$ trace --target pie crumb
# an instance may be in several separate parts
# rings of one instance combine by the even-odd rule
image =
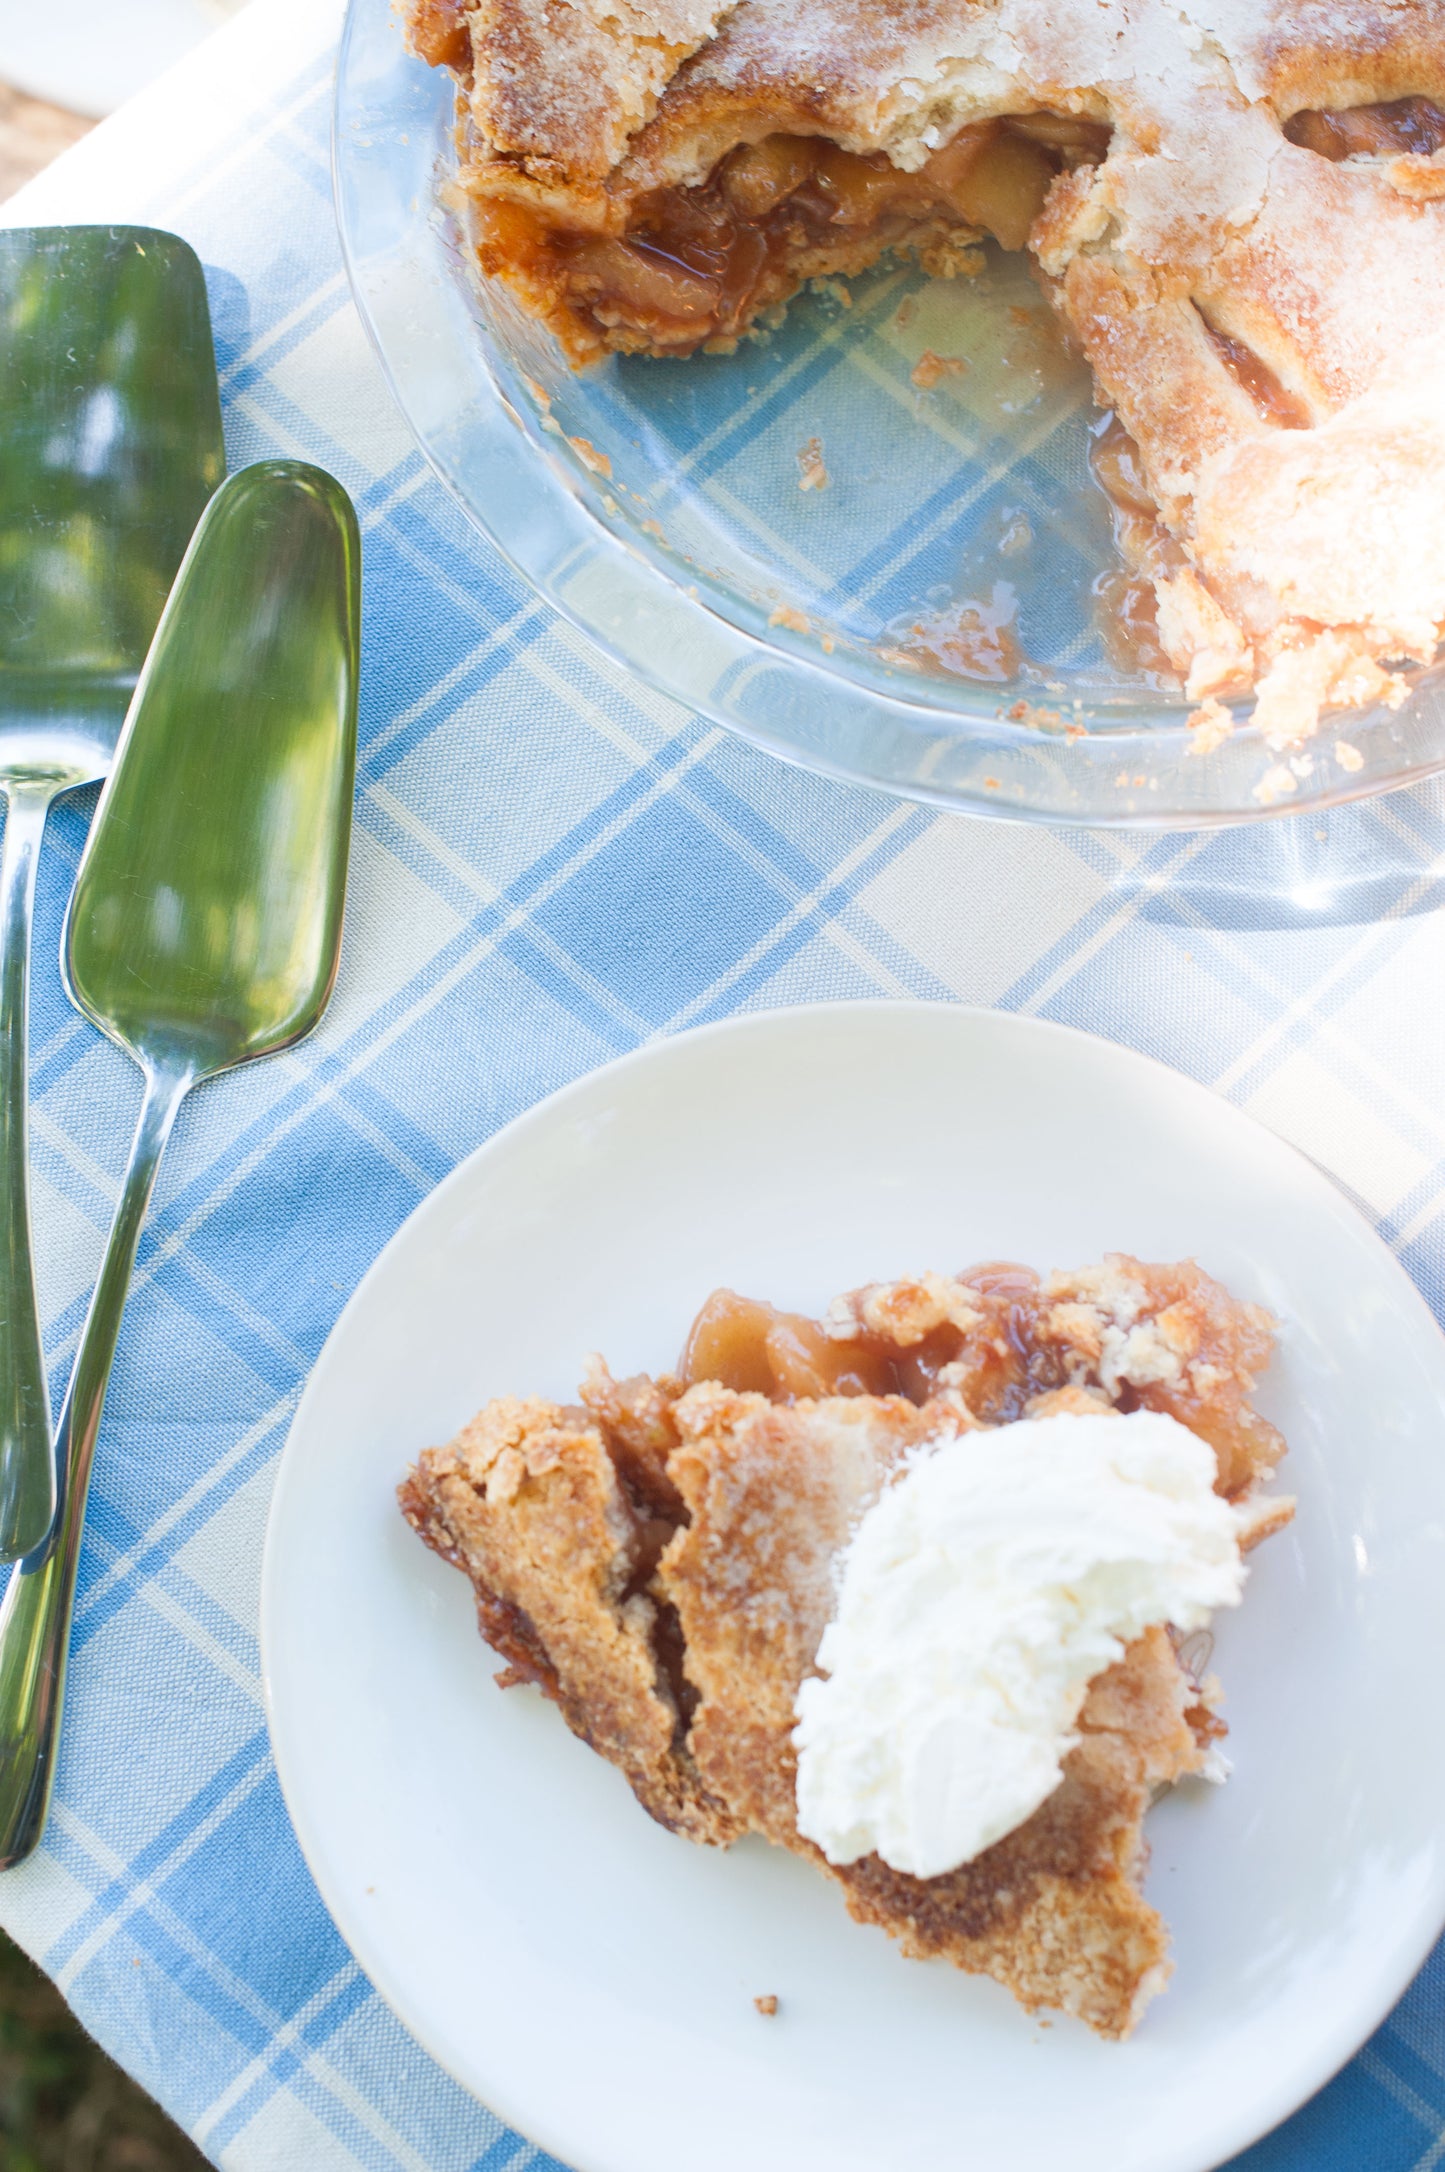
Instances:
[[[1191,712],[1186,721],[1191,737],[1189,752],[1194,755],[1204,755],[1213,751],[1233,734],[1235,727],[1233,716],[1223,703],[1214,697],[1209,697]]]
[[[821,439],[815,436],[807,441],[796,455],[800,471],[799,488],[803,491],[819,491],[828,487],[830,479],[824,460]]]
[[[1404,197],[1418,201],[1426,201],[1445,197],[1445,153],[1438,149],[1432,154],[1408,154],[1394,160],[1385,170],[1391,188]]]
[[[1336,742],[1334,751],[1336,761],[1339,767],[1349,773],[1356,773],[1364,767],[1364,758],[1359,749],[1350,742],[1341,740]]]
[[[911,383],[921,391],[931,391],[946,377],[962,374],[966,366],[959,357],[941,356],[929,347],[923,354],[910,372]]]
[[[769,626],[780,626],[804,635],[811,630],[809,622],[805,615],[792,607],[780,606],[771,613],[768,622]]]
[[[1281,798],[1294,793],[1297,788],[1297,780],[1287,765],[1279,762],[1267,770],[1254,788],[1254,796],[1262,805],[1269,805]]]
[[[591,472],[610,479],[612,471],[610,457],[598,451],[586,438],[579,436],[569,436],[567,441],[587,469]]]
[[[753,2004],[760,2015],[769,2018],[775,2017],[779,2009],[779,1999],[774,1993],[755,1997]]]

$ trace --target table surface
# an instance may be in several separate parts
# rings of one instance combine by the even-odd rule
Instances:
[[[636,685],[527,592],[435,483],[390,402],[350,303],[331,215],[327,142],[337,0],[258,0],[236,22],[71,151],[0,213],[7,223],[137,218],[182,232],[207,266],[232,463],[295,454],[333,469],[356,497],[365,539],[365,669],[355,842],[343,975],[323,1032],[288,1056],[202,1090],[185,1111],[144,1243],[102,1434],[75,1625],[68,1724],[52,1822],[41,1854],[0,1881],[0,1922],[53,1974],[92,2033],[226,2167],[511,2172],[548,2162],[444,2076],[379,2002],[323,1911],[292,1837],[269,1756],[255,1643],[259,1558],[272,1479],[302,1383],[346,1297],[385,1240],[439,1178],[502,1122],[595,1064],[655,1036],[745,1008],[860,995],[960,999],[1063,1020],[1143,1050],[1203,1080],[1304,1149],[1354,1197],[1441,1314],[1445,1281],[1445,794],[1434,784],[1323,817],[1201,837],[1014,828],[943,816],[783,768]],[[33,1161],[43,1312],[58,1393],[74,1349],[138,1104],[137,1074],[66,1006],[55,965],[60,919],[93,794],[54,818],[43,874],[33,1018]],[[1439,1951],[1391,2018],[1322,2096],[1237,2162],[1251,2172],[1427,2172],[1445,2157],[1445,1983]]]
[[[90,121],[26,95],[6,82],[0,81],[0,202],[4,201],[89,130]]]

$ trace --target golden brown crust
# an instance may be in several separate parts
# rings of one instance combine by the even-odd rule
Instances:
[[[1272,1321],[1187,1262],[1162,1267],[1111,1254],[1101,1266],[1046,1278],[1010,1264],[870,1286],[837,1301],[811,1343],[797,1341],[804,1322],[729,1298],[738,1332],[769,1342],[769,1320],[789,1326],[790,1363],[831,1361],[852,1381],[887,1352],[909,1395],[853,1392],[782,1400],[708,1380],[615,1379],[593,1359],[578,1410],[505,1398],[488,1406],[448,1448],[428,1451],[401,1490],[402,1509],[427,1542],[472,1578],[482,1633],[510,1662],[505,1680],[534,1682],[559,1705],[573,1730],[621,1769],[652,1816],[695,1839],[722,1844],[749,1829],[795,1851],[837,1879],[856,1918],[883,1926],[913,1956],[939,1956],[1004,1983],[1026,2006],[1058,2006],[1107,2036],[1125,2035],[1168,1974],[1166,1927],[1141,1896],[1144,1814],[1158,1789],[1204,1768],[1221,1726],[1213,1681],[1201,1682],[1169,1631],[1151,1628],[1091,1685],[1060,1787],[1026,1823],[955,1873],[920,1882],[872,1858],[838,1869],[797,1833],[794,1708],[835,1604],[835,1559],[904,1456],[940,1432],[1036,1413],[1144,1407],[1165,1409],[1214,1442],[1221,1490],[1243,1505],[1250,1545],[1287,1521],[1293,1504],[1258,1494],[1284,1445],[1248,1402],[1272,1343]]]
[[[1049,2006],[1073,2013],[1105,2036],[1124,2037],[1170,1972],[1166,1925],[1138,1891],[1147,1858],[1142,1821],[1156,1790],[1202,1767],[1205,1748],[1186,1717],[1195,1693],[1166,1632],[1155,1628],[1136,1640],[1119,1663],[1093,1683],[1078,1723],[1083,1738],[1065,1762],[1063,1783],[1032,1818],[970,1863],[942,1877],[923,1882],[891,1869],[876,1856],[834,1873],[844,1887],[851,1914],[889,1930],[913,1958],[945,1958],[971,1973],[985,1973],[1006,1985],[1026,2008]]]
[[[644,1374],[616,1381],[599,1355],[592,1355],[579,1391],[582,1403],[595,1418],[606,1439],[615,1468],[635,1499],[645,1504],[652,1515],[676,1523],[681,1513],[681,1499],[668,1472],[668,1462],[679,1441],[673,1409],[681,1388],[666,1374],[655,1380]]]
[[[896,1463],[937,1426],[937,1414],[897,1398],[841,1397],[780,1407],[759,1394],[741,1394],[707,1383],[690,1388],[675,1408],[681,1442],[668,1467],[685,1503],[687,1518],[659,1564],[658,1585],[676,1607],[685,1642],[687,1676],[700,1694],[688,1741],[702,1779],[752,1828],[790,1846],[795,1843],[793,1726],[796,1695],[833,1609],[832,1562]]]
[[[980,123],[1046,112],[1097,121],[1113,132],[1105,156],[1066,161],[1030,239],[1060,309],[1137,444],[1164,529],[1187,558],[1195,584],[1163,597],[1162,644],[1194,702],[1259,688],[1258,723],[1280,744],[1309,731],[1324,707],[1402,699],[1405,683],[1382,665],[1432,656],[1445,633],[1445,389],[1438,363],[1438,298],[1445,285],[1445,146],[1429,128],[1392,142],[1388,127],[1330,128],[1331,115],[1396,108],[1445,115],[1445,7],[1437,0],[1208,0],[1186,10],[1153,0],[747,0],[727,11],[702,0],[595,0],[469,0],[472,141],[461,177],[478,202],[526,202],[564,227],[620,237],[655,191],[697,188],[736,146],[776,135],[818,138],[911,172]],[[906,218],[834,238],[815,231],[774,257],[716,346],[815,275],[853,272],[898,245],[958,269],[979,229],[921,204]],[[580,361],[609,347],[685,353],[700,341],[595,304],[608,282],[571,281],[516,252],[504,233],[482,241],[483,264],[512,281]],[[451,0],[410,0],[413,42],[446,58]]]
[[[1206,1744],[1188,1722],[1199,1695],[1165,1630],[1148,1631],[1091,1689],[1079,1723],[1084,1739],[1066,1762],[1064,1783],[1026,1824],[957,1872],[922,1882],[874,1859],[837,1869],[797,1832],[794,1706],[833,1607],[832,1561],[907,1449],[949,1421],[938,1404],[918,1409],[898,1399],[845,1398],[778,1408],[760,1396],[700,1385],[688,1391],[676,1410],[682,1444],[670,1464],[691,1519],[662,1558],[658,1582],[674,1602],[684,1632],[687,1672],[701,1694],[688,1741],[703,1781],[753,1829],[813,1861],[843,1884],[851,1912],[890,1931],[915,1957],[939,1956],[1005,1983],[1026,2006],[1047,2004],[1075,2013],[1106,2035],[1126,2034],[1146,1996],[1164,1982],[1168,1934],[1136,1888],[1145,1863],[1142,1818],[1156,1789],[1201,1766]]]
[[[730,1839],[737,1827],[697,1782],[680,1744],[683,1721],[657,1640],[658,1604],[634,1584],[640,1529],[598,1428],[553,1403],[503,1398],[488,1405],[447,1447],[425,1451],[400,1492],[403,1512],[427,1543],[468,1574],[476,1591],[481,1632],[511,1662],[504,1684],[531,1680],[560,1707],[571,1730],[622,1770],[643,1804],[659,1822],[705,1842]]]
[[[664,89],[680,64],[709,37],[723,9],[705,0],[571,0],[476,0],[466,11],[470,34],[471,120],[478,133],[498,154],[560,166],[572,182],[600,181],[623,154],[628,140],[652,115]]]

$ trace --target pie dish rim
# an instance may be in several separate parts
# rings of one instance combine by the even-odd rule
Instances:
[[[1202,759],[1191,751],[1184,698],[1159,697],[1121,729],[1096,707],[1087,736],[1032,729],[1001,714],[998,688],[905,678],[885,690],[752,608],[654,545],[575,446],[530,395],[523,367],[486,311],[455,217],[434,202],[450,161],[452,80],[405,50],[388,0],[349,0],[335,89],[333,171],[338,224],[352,292],[387,381],[426,459],[473,522],[550,605],[648,686],[787,762],[836,779],[957,811],[1102,828],[1208,828],[1337,806],[1421,780],[1445,768],[1445,660],[1430,669],[1397,714],[1351,712],[1326,720],[1294,775],[1262,789],[1284,766],[1248,722]],[[435,359],[440,342],[448,369],[469,378],[465,394],[437,402]],[[1337,765],[1331,748],[1343,737],[1363,760],[1358,770]],[[508,507],[526,501],[526,520],[509,519]],[[398,256],[413,260],[398,281]]]

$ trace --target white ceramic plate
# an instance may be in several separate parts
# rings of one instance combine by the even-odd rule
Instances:
[[[582,2172],[1057,2172],[1203,2172],[1251,2142],[1319,2086],[1382,2017],[1426,1953],[1445,1913],[1445,1748],[1436,1683],[1445,1634],[1445,1345],[1408,1279],[1332,1184],[1294,1152],[1198,1086],[1113,1045],[1034,1021],[939,1006],[845,1004],[746,1018],[649,1048],[565,1090],[491,1140],[437,1189],[391,1242],[338,1321],[300,1406],[275,1493],[262,1586],[263,1665],[278,1768],[303,1849],[339,1927],[381,1993],[438,2060],[504,2117]],[[1283,1350],[1261,1402],[1288,1433],[1299,1520],[1258,1555],[1245,1607],[1218,1628],[1236,1772],[1223,1791],[1190,1784],[1155,1809],[1149,1892],[1172,1923],[1178,1974],[1131,2043],[1108,2046],[1069,2021],[1040,2029],[993,1984],[901,1959],[882,1933],[853,1925],[827,1881],[755,1840],[717,1854],[666,1835],[533,1692],[496,1693],[464,1579],[426,1552],[397,1514],[392,1493],[409,1460],[501,1390],[571,1397],[584,1352],[601,1347],[619,1372],[670,1362],[697,1301],[718,1282],[808,1309],[858,1281],[1003,1255],[1040,1265],[1084,1263],[1113,1247],[1161,1259],[1188,1255],[1283,1318]],[[768,1992],[783,2002],[770,2022],[751,2003]]]

